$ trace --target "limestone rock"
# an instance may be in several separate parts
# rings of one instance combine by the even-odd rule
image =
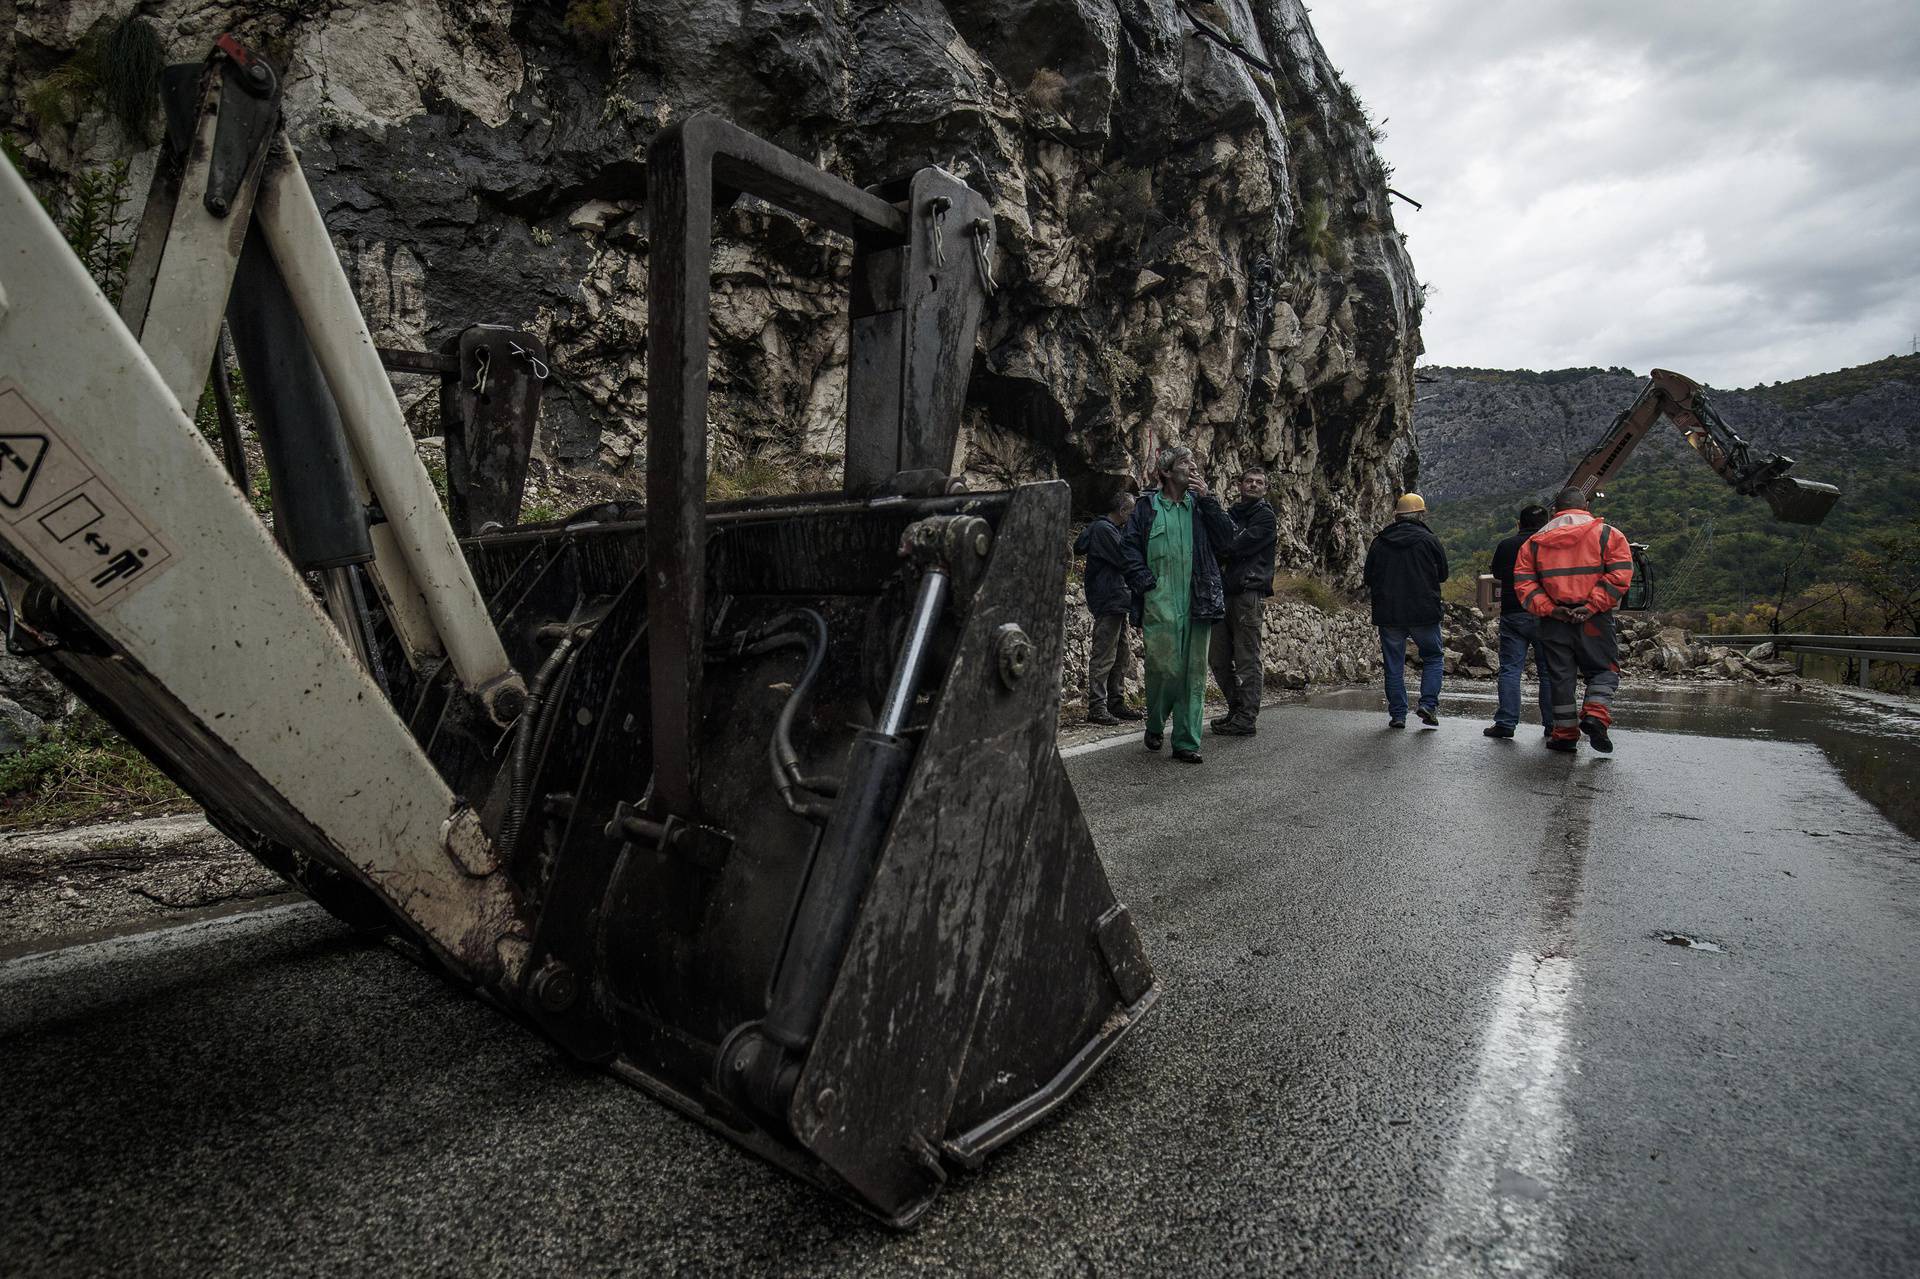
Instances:
[[[318,200],[380,340],[431,348],[475,321],[527,326],[547,341],[555,374],[544,403],[539,455],[552,465],[599,469],[638,489],[645,463],[646,148],[665,123],[710,109],[861,186],[934,162],[964,177],[992,202],[998,289],[984,316],[956,469],[999,482],[1062,476],[1089,507],[1115,487],[1139,485],[1154,449],[1172,439],[1195,446],[1216,479],[1250,462],[1268,466],[1279,523],[1279,563],[1353,586],[1365,546],[1415,472],[1410,415],[1422,296],[1398,234],[1364,113],[1317,43],[1303,0],[1206,9],[1242,54],[1203,37],[1186,7],[1082,0],[859,0],[823,5],[628,0],[602,7],[484,0],[399,0],[383,5],[289,5],[277,0],[149,0],[138,7],[176,59],[199,61],[221,29],[289,56],[287,118]],[[846,243],[755,201],[717,215],[711,456],[720,471],[753,457],[831,480],[845,380]],[[94,22],[132,13],[133,0],[42,0],[0,7],[13,64],[0,74],[0,109],[27,146],[29,178],[48,187],[72,171],[132,155],[139,176],[153,163],[92,103],[73,124],[29,119],[24,93],[63,64]]]

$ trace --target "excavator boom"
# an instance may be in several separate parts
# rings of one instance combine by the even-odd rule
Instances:
[[[1766,499],[1776,518],[1789,523],[1820,524],[1841,495],[1835,486],[1787,476],[1795,460],[1780,454],[1754,455],[1747,442],[1722,419],[1699,384],[1671,370],[1653,369],[1649,381],[1633,404],[1618,416],[1600,442],[1577,464],[1566,485],[1583,489],[1590,498],[1611,481],[1658,418],[1664,415],[1680,430],[1701,458],[1737,492]]]

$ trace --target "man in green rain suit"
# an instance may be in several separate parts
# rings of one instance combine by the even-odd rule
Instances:
[[[1125,536],[1128,583],[1134,594],[1135,619],[1143,626],[1147,706],[1145,746],[1155,752],[1161,747],[1166,720],[1172,716],[1173,760],[1196,764],[1203,762],[1199,750],[1211,626],[1225,616],[1225,599],[1214,547],[1230,545],[1236,531],[1233,523],[1197,473],[1190,448],[1172,446],[1161,450],[1154,465],[1159,487],[1138,499]]]

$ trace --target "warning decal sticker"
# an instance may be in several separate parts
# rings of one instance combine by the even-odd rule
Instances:
[[[55,586],[87,608],[112,608],[170,567],[179,558],[175,549],[118,491],[78,448],[63,439],[59,427],[9,380],[0,380],[0,525],[8,542],[45,572]]]

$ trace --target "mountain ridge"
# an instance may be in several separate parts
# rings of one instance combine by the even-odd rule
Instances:
[[[1627,369],[1501,370],[1424,365],[1416,371],[1414,429],[1419,458],[1419,488],[1429,502],[1447,503],[1530,489],[1548,493],[1638,394],[1646,378]],[[1920,355],[1907,355],[1785,382],[1733,390],[1706,387],[1713,403],[1731,427],[1761,451],[1778,451],[1797,458],[1796,476],[1817,480],[1827,456],[1847,457],[1863,449],[1894,452],[1920,446]],[[1673,459],[1688,451],[1679,432],[1655,427],[1629,466],[1639,469],[1658,459]]]
[[[1707,389],[1711,400],[1728,424],[1759,451],[1779,451],[1797,459],[1792,475],[1839,485],[1842,500],[1818,529],[1774,521],[1763,502],[1737,495],[1690,453],[1680,432],[1656,425],[1596,508],[1652,551],[1660,607],[1735,605],[1841,574],[1849,552],[1880,546],[1914,519],[1920,495],[1920,355],[1907,355],[1823,374],[1735,391]],[[1549,496],[1617,415],[1636,398],[1645,380],[1626,369],[1494,370],[1434,366],[1417,370],[1415,428],[1420,466],[1419,487],[1459,578],[1486,570],[1493,544],[1511,528],[1519,505]]]

